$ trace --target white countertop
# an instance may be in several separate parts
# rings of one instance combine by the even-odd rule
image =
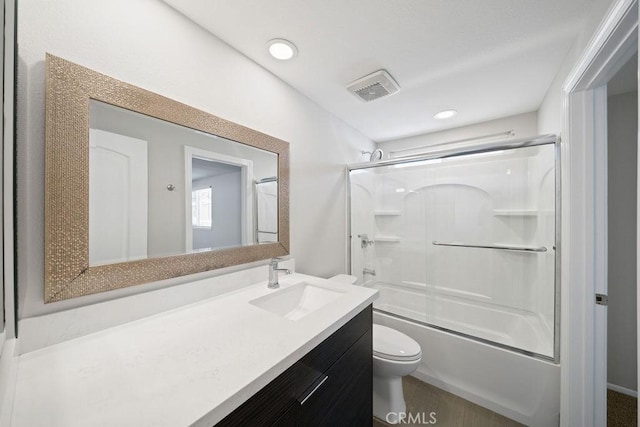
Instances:
[[[377,297],[377,291],[367,288],[345,285],[301,274],[280,277],[281,289],[301,282],[314,283],[347,291],[339,298],[296,321],[291,321],[252,305],[248,301],[275,291],[266,288],[266,281],[231,293],[25,354],[19,356],[12,420],[13,427],[42,425],[67,427],[76,426],[210,426],[219,421],[351,319]]]

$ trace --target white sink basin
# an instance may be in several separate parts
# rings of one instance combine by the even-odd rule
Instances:
[[[297,320],[324,306],[343,295],[346,292],[307,283],[301,283],[252,300],[249,303],[262,309],[278,315],[289,320]]]

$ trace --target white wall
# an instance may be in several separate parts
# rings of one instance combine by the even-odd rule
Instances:
[[[531,112],[461,127],[390,141],[378,143],[378,147],[385,151],[385,159],[392,151],[424,146],[429,146],[475,138],[506,132],[513,130],[516,134],[511,138],[520,138],[533,136],[537,136],[538,118],[536,112]]]
[[[613,2],[613,0],[593,0],[593,4],[586,21],[583,29],[571,48],[546,94],[538,111],[538,134],[560,133],[562,129],[562,125],[563,115],[562,86],[568,75],[590,40],[595,31]]]
[[[291,153],[291,254],[297,258],[298,271],[314,275],[328,276],[345,271],[345,217],[344,164],[360,160],[360,150],[371,150],[375,146],[369,140],[236,51],[157,0],[99,0],[20,1],[18,8],[18,134],[17,138],[18,280],[19,317],[24,318],[133,294],[189,280],[184,278],[50,304],[43,305],[44,203],[44,64],[46,51],[113,77],[141,87],[289,142]]]
[[[608,288],[607,357],[608,367],[607,371],[608,383],[631,390],[637,391],[636,262],[636,242],[637,152],[638,106],[637,91],[608,97],[608,162],[609,166],[608,185]]]

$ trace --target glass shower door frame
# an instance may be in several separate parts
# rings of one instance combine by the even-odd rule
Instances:
[[[520,353],[535,358],[556,363],[560,363],[560,317],[561,295],[560,291],[561,223],[561,174],[560,169],[561,161],[561,138],[556,135],[544,135],[539,137],[520,139],[496,141],[470,145],[453,144],[449,147],[443,148],[443,144],[430,150],[426,150],[423,154],[381,161],[352,164],[345,168],[347,190],[347,267],[349,274],[352,274],[352,244],[353,240],[351,219],[352,215],[351,172],[355,171],[438,159],[453,158],[460,156],[544,145],[554,145],[555,159],[555,217],[554,290],[553,357],[536,353],[446,328],[429,323],[423,322],[383,310],[374,308],[374,310],[405,320],[451,333],[491,345]]]

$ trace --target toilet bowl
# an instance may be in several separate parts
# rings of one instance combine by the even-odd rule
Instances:
[[[398,419],[398,413],[406,413],[406,407],[402,385],[402,377],[410,374],[416,370],[420,364],[422,352],[419,344],[407,335],[388,327],[373,323],[373,415],[381,420],[392,423]]]

